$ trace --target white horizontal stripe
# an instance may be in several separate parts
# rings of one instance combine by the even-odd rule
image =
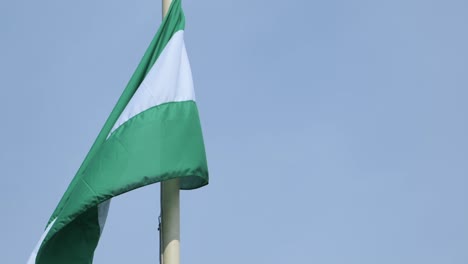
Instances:
[[[184,41],[184,31],[180,30],[174,34],[141,84],[120,116],[114,125],[108,136],[128,120],[140,113],[155,106],[170,102],[177,102],[195,100],[192,76]]]
[[[37,254],[41,246],[43,241],[47,235],[53,225],[57,219],[56,217],[47,227],[45,231],[43,233],[39,241],[31,254],[27,264],[35,264],[36,260]]]
[[[100,233],[102,234],[106,221],[110,205],[111,199],[110,199],[103,202],[98,205],[98,221],[100,229]]]

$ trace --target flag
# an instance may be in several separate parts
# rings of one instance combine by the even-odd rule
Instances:
[[[94,252],[104,227],[111,198],[134,189],[173,178],[180,178],[180,189],[195,189],[208,184],[208,171],[202,134],[194,92],[191,71],[184,43],[185,18],[181,6],[180,0],[173,0],[168,12],[137,68],[79,169],[49,220],[45,230],[27,264],[87,264],[92,263]]]

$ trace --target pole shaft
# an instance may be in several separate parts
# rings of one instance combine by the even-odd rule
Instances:
[[[179,179],[175,178],[167,181],[161,182],[161,235],[161,241],[160,241],[162,249],[161,255],[162,264],[180,264],[180,187]],[[162,18],[165,17],[168,11],[172,0],[162,0]]]
[[[161,182],[161,247],[161,255],[162,264],[180,264],[180,187],[179,179],[178,178]],[[162,0],[162,17],[164,18],[169,10],[172,0]]]
[[[172,180],[165,181],[161,183],[161,188],[162,196],[161,194],[162,226],[162,242],[162,264],[180,264],[180,202],[179,179],[170,179]]]
[[[163,19],[164,17],[167,13],[169,9],[170,5],[172,1],[173,0],[162,0],[162,11]]]

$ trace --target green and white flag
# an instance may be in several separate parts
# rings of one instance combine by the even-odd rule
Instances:
[[[27,264],[92,264],[94,252],[105,224],[111,198],[134,189],[154,183],[174,178],[180,178],[180,189],[194,189],[208,184],[208,172],[204,146],[197,107],[195,101],[191,71],[184,43],[185,18],[181,6],[180,0],[174,0],[158,31],[128,84],[75,176],[52,215],[40,240]]]

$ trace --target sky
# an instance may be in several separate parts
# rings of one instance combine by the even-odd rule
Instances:
[[[181,193],[181,263],[227,264],[250,263],[390,264],[468,264],[468,138],[468,33],[468,2],[463,0],[321,1],[290,0],[218,1],[184,1],[183,5],[187,20],[185,38],[191,64],[209,164],[210,185]],[[160,0],[108,1],[17,0],[0,2],[0,111],[2,115],[0,134],[0,165],[2,169],[0,263],[25,263],[43,231],[48,220],[138,63],[161,21]],[[158,263],[159,184],[154,184],[113,199],[104,232],[95,253],[95,263]]]

